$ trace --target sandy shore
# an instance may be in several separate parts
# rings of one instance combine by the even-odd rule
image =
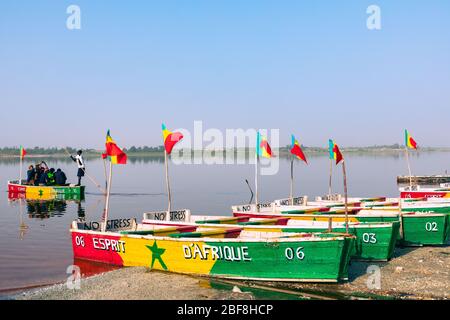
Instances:
[[[336,285],[285,283],[222,281],[217,282],[202,278],[151,271],[145,268],[125,268],[81,280],[81,290],[71,290],[64,284],[29,291],[10,297],[14,299],[37,300],[99,300],[103,299],[126,300],[165,300],[169,299],[184,300],[211,300],[282,299],[309,298],[342,299],[367,298],[378,299],[382,298],[415,299],[450,299],[450,246],[445,247],[397,248],[395,258],[387,263],[373,263],[353,262],[350,269],[350,282]],[[374,274],[368,274],[367,269],[371,266],[379,267],[380,281],[378,282]],[[368,289],[368,279],[372,287]]]

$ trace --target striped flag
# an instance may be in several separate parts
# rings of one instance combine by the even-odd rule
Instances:
[[[303,160],[306,163],[308,163],[305,155],[298,141],[296,140],[294,135],[292,135],[292,143],[291,154],[295,155],[299,160]]]
[[[108,130],[106,140],[106,152],[107,153],[103,154],[103,159],[104,158],[108,157],[110,160],[112,164],[126,164],[127,162],[127,155],[120,149],[112,138],[110,134],[110,130]]]
[[[179,132],[173,132],[169,131],[166,127],[165,124],[162,124],[163,138],[164,146],[166,151],[168,155],[170,155],[174,147],[177,143],[183,139],[183,135]]]
[[[23,160],[27,153],[25,149],[24,150],[23,146],[20,146],[20,156],[22,160]]]
[[[409,130],[405,130],[405,143],[406,147],[410,149],[414,149],[416,150],[418,146],[417,145],[416,141],[412,138],[408,131]]]
[[[256,152],[259,156],[267,158],[272,158],[273,156],[271,148],[268,142],[266,137],[260,134],[258,130],[257,135],[257,141]]]
[[[332,160],[336,160],[336,165],[337,165],[343,160],[343,156],[338,146],[334,141],[330,139],[329,142],[329,149],[330,159]]]

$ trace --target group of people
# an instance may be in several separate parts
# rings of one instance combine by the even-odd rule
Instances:
[[[47,164],[44,161],[39,164],[29,166],[27,173],[27,178],[26,185],[43,186],[67,186],[67,177],[65,173],[60,169],[49,168]],[[82,152],[83,151],[79,150],[76,156],[71,156],[72,160],[77,163],[78,169],[77,175],[78,177],[78,182],[77,186],[81,186],[81,180],[85,173],[85,167],[84,160],[82,156]]]
[[[40,163],[35,165],[37,166],[30,165],[27,172],[27,185],[44,186],[63,186],[67,185],[67,178],[65,173],[60,169],[55,170],[54,168],[49,168],[45,162]]]

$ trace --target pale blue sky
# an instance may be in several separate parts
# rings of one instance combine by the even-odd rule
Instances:
[[[343,146],[402,143],[404,128],[408,128],[420,145],[449,147],[448,126],[450,114],[450,2],[445,0],[417,1],[408,0],[380,1],[219,0],[177,1],[0,1],[0,146],[24,145],[102,147],[107,128],[121,146],[161,144],[161,121],[171,128],[192,128],[194,120],[204,120],[204,128],[281,128],[282,144],[289,144],[291,132],[305,145],[326,146],[330,136]],[[382,31],[369,31],[366,27],[366,8],[373,3],[382,9]],[[71,31],[66,28],[66,8],[71,4],[80,5],[82,30]]]

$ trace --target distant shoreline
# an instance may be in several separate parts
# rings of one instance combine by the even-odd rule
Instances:
[[[402,154],[406,151],[404,148],[398,149],[383,147],[363,147],[361,148],[354,147],[342,148],[341,151],[345,153],[356,154]],[[219,150],[215,151],[206,149],[200,150],[185,149],[181,152],[191,152],[192,156],[199,152],[213,153],[213,155],[220,153],[225,153],[232,151],[236,154],[254,154],[254,149]],[[124,149],[129,157],[164,157],[164,151],[132,151]],[[31,153],[27,154],[26,158],[69,158],[68,154],[60,152],[54,153],[45,153],[35,154]],[[328,155],[328,149],[315,148],[311,147],[304,147],[304,151],[306,155]],[[418,153],[429,152],[450,152],[450,148],[440,148],[431,147],[427,148],[422,148],[414,152]],[[17,153],[13,154],[10,152],[2,152],[0,148],[0,158],[7,159],[15,159],[21,157]],[[86,158],[101,157],[102,151],[87,150],[84,154]],[[290,156],[289,148],[283,147],[279,149],[279,156]]]

